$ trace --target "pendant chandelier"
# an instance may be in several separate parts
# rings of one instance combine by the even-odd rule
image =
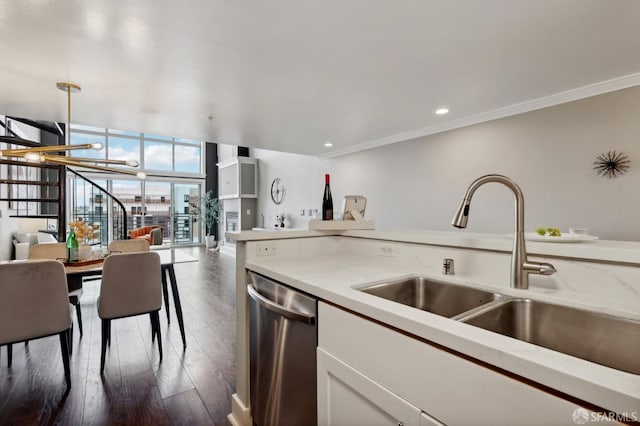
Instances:
[[[0,150],[0,155],[6,157],[23,158],[30,162],[35,162],[79,167],[107,172],[136,176],[141,179],[146,178],[145,172],[129,169],[139,167],[138,161],[118,160],[111,160],[94,158],[74,157],[63,155],[57,155],[54,153],[76,150],[81,150],[94,149],[99,150],[103,148],[102,143],[71,145],[70,140],[71,100],[71,93],[79,92],[82,89],[78,85],[66,82],[57,82],[57,88],[67,93],[67,119],[65,133],[65,145],[47,146],[11,149]],[[116,165],[125,166],[130,168],[109,167],[108,165]]]

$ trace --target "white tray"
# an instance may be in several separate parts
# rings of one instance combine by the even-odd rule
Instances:
[[[542,236],[534,232],[530,233],[525,233],[525,239],[528,241],[546,242],[561,243],[574,243],[590,241],[598,240],[598,237],[590,235],[564,233],[560,236]]]

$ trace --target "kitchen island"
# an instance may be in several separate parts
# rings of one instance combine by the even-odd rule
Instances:
[[[373,394],[369,400],[392,401],[390,407],[407,407],[417,424],[459,423],[464,422],[507,424],[527,418],[532,423],[575,424],[572,415],[596,417],[618,412],[633,420],[640,412],[640,375],[611,368],[518,340],[362,292],[362,287],[407,277],[422,276],[497,292],[508,297],[523,298],[601,312],[640,322],[640,243],[597,241],[573,244],[529,242],[527,246],[530,255],[538,260],[552,263],[558,271],[554,276],[531,276],[530,289],[522,290],[508,287],[512,239],[507,236],[457,232],[301,231],[227,233],[227,237],[237,240],[237,384],[230,421],[237,424],[251,424],[249,401],[248,364],[247,270],[253,271],[320,298],[319,329],[319,416],[322,422],[337,422],[333,416],[341,414],[328,389],[338,389],[329,379],[342,371],[340,382]],[[441,267],[443,258],[455,259],[455,275],[442,276]],[[629,350],[638,352],[638,342],[629,341]],[[331,413],[326,412],[327,404],[334,404]],[[343,389],[340,399],[347,400]]]

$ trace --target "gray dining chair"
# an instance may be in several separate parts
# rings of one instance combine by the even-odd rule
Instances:
[[[160,256],[154,252],[133,252],[129,253],[111,254],[105,260],[102,273],[102,280],[98,305],[98,314],[102,321],[102,340],[100,373],[103,374],[104,370],[106,349],[111,340],[111,320],[144,314],[149,314],[151,319],[152,341],[157,338],[160,361],[162,361],[162,348],[159,312],[162,304],[161,285],[161,269]]]
[[[32,246],[29,252],[29,259],[46,259],[63,260],[67,258],[67,252],[66,243],[47,243],[43,244],[37,244]],[[79,331],[81,337],[83,336],[82,313],[81,315],[80,297],[82,296],[83,292],[82,288],[69,291],[69,301],[75,308]]]
[[[151,250],[149,244],[146,240],[140,239],[130,239],[126,240],[115,240],[108,244],[108,251],[111,253],[117,253],[140,252],[147,252]]]
[[[109,253],[147,252],[151,250],[147,241],[142,239],[128,239],[126,240],[116,240],[111,242],[108,247]],[[168,323],[170,323],[169,302],[169,298],[167,284],[165,280],[165,272],[162,270],[162,289],[165,306],[165,310]]]
[[[27,341],[54,335],[59,335],[61,349],[67,389],[71,387],[69,358],[70,354],[69,348],[71,321],[68,300],[68,293],[65,269],[61,262],[53,260],[39,260],[15,263],[0,264],[0,346],[7,345],[10,360],[11,345],[18,342]]]

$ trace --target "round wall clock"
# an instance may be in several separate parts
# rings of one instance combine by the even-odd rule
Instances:
[[[271,196],[272,200],[275,204],[279,204],[283,201],[284,195],[285,190],[280,179],[281,178],[276,178],[272,181],[271,188]]]

